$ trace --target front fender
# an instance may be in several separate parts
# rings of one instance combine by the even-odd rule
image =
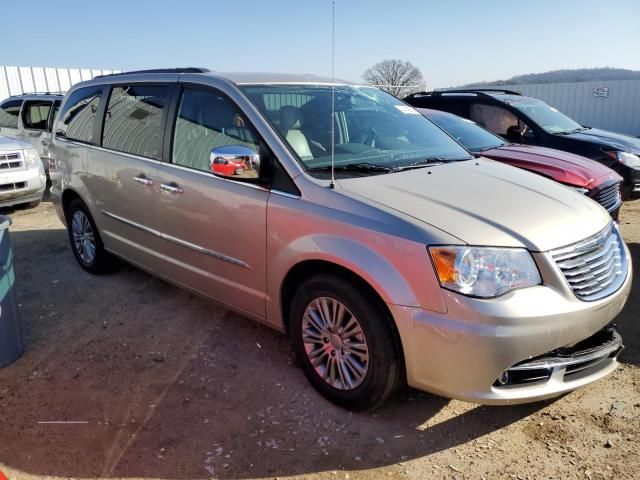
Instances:
[[[424,245],[398,238],[379,234],[372,238],[364,238],[370,242],[356,240],[343,235],[325,233],[305,235],[275,249],[270,256],[268,276],[267,320],[279,328],[283,327],[280,300],[284,280],[291,269],[302,262],[316,260],[327,262],[347,269],[367,282],[386,303],[405,306],[420,307],[439,312],[445,313],[447,308]]]

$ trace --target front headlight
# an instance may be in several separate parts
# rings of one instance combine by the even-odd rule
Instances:
[[[32,148],[28,148],[30,149],[24,149],[23,152],[23,158],[24,158],[27,165],[32,166],[36,165],[41,164],[41,160],[39,155],[36,149]]]
[[[621,151],[617,151],[613,152],[606,152],[611,156],[618,160],[622,164],[629,167],[640,167],[640,156],[632,153]]]
[[[433,261],[441,286],[465,295],[484,298],[495,297],[514,289],[537,285],[542,282],[537,268],[530,253],[526,249],[456,246],[429,247],[429,252]]]

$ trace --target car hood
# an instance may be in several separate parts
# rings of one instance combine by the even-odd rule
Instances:
[[[338,180],[337,185],[343,190],[361,198],[386,206],[446,232],[471,245],[514,247],[525,247],[532,251],[546,251],[579,241],[602,230],[611,220],[607,212],[596,203],[569,188],[560,185],[541,176],[487,159],[476,159],[401,172]]]
[[[32,145],[29,143],[24,141],[9,137],[0,136],[0,151],[10,151],[21,150],[27,148],[32,148]]]
[[[618,150],[627,151],[637,154],[640,153],[640,139],[632,136],[594,128],[588,128],[588,129],[581,131],[564,135],[560,135],[562,136],[573,139],[593,142],[601,144],[606,147]]]
[[[620,176],[608,167],[590,159],[567,152],[548,148],[515,144],[511,144],[481,152],[481,155],[496,160],[549,177],[556,181],[566,184],[580,187],[591,188],[607,180],[623,180]]]

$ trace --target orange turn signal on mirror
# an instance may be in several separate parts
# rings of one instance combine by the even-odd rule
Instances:
[[[437,274],[441,284],[454,283],[456,275],[455,266],[456,254],[452,249],[445,247],[431,247],[429,250],[434,263]]]

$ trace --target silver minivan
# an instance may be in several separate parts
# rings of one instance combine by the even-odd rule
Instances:
[[[615,369],[622,342],[611,322],[625,305],[632,277],[629,252],[605,209],[582,195],[534,174],[472,155],[413,108],[378,89],[306,75],[250,74],[215,74],[202,69],[148,70],[101,77],[74,86],[64,98],[54,129],[55,178],[51,191],[60,219],[67,224],[72,251],[83,269],[96,274],[114,268],[114,255],[181,287],[216,300],[237,312],[288,334],[306,377],[323,396],[349,409],[378,407],[404,384],[451,398],[489,404],[519,403],[553,397],[601,378]]]

